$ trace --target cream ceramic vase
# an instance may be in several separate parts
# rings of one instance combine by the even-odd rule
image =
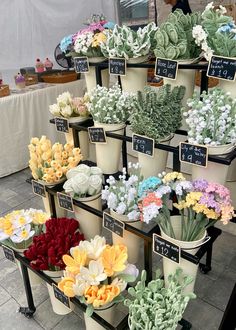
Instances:
[[[112,325],[113,325],[115,316],[115,309],[116,305],[115,304],[111,305],[111,304],[106,307],[105,306],[94,310],[96,314],[97,314],[102,318]],[[91,317],[88,317],[84,312],[84,317],[86,328],[86,330],[103,330],[106,329],[102,326]]]
[[[87,92],[90,93],[92,89],[96,87],[97,86],[96,75],[96,71],[94,66],[90,66],[89,68],[89,72],[85,73],[84,72],[87,89]],[[101,71],[102,81],[102,86],[109,88],[109,73],[108,69],[105,69]],[[88,59],[90,63],[99,63],[105,61],[103,60],[107,60],[103,57],[92,57]]]

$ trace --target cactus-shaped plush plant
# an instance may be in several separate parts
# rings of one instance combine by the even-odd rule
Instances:
[[[131,121],[131,126],[134,133],[147,136],[154,139],[156,143],[174,133],[181,125],[182,116],[181,111],[181,102],[184,96],[185,91],[185,87],[182,86],[178,87],[174,87],[171,91],[171,86],[167,84],[159,88],[157,92],[149,87],[146,87],[144,92],[138,92],[133,111],[130,119]]]
[[[176,329],[178,323],[181,319],[189,300],[196,297],[195,293],[183,294],[183,290],[188,284],[192,282],[191,278],[182,274],[182,270],[180,268],[176,270],[175,274],[169,276],[168,281],[168,288],[165,289],[164,280],[160,279],[160,271],[156,271],[156,278],[147,284],[145,284],[146,278],[146,271],[142,271],[141,279],[134,288],[129,288],[128,291],[131,297],[125,300],[124,303],[129,309],[129,324],[130,330],[172,330]]]
[[[194,39],[192,35],[192,30],[195,25],[200,24],[201,19],[201,15],[198,11],[191,14],[184,15],[181,10],[177,10],[173,13],[169,14],[167,20],[160,27],[155,34],[156,43],[156,47],[154,51],[156,57],[178,60],[179,59],[191,59],[195,58],[199,56],[201,51],[200,47],[194,43]]]

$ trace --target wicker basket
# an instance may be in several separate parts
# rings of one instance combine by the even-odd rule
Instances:
[[[0,97],[2,97],[10,95],[10,92],[9,85],[0,85]]]
[[[25,79],[26,86],[28,86],[33,85],[38,83],[38,78],[37,74],[26,74],[24,75]]]
[[[208,80],[208,88],[212,88],[218,85],[219,83],[219,79],[211,77],[209,77]],[[199,87],[201,86],[201,72],[199,69],[197,72],[196,70],[195,81],[195,85]]]
[[[77,80],[77,73],[73,72],[60,72],[60,73],[45,75],[42,76],[43,81],[47,83],[65,83],[75,81]]]

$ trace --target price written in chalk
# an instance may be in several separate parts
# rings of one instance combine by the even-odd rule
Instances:
[[[123,237],[124,229],[124,223],[116,219],[115,219],[109,214],[105,212],[103,214],[103,227],[116,234],[122,237]]]
[[[76,73],[84,73],[89,72],[89,65],[88,58],[86,57],[75,57],[74,60],[74,66]]]
[[[34,194],[44,197],[46,197],[46,193],[45,186],[42,184],[34,180],[32,180],[32,187]]]
[[[179,264],[180,260],[180,252],[181,250],[179,246],[171,242],[156,234],[153,234],[153,249],[154,253],[156,253],[174,262]]]
[[[207,76],[211,77],[215,77],[219,79],[225,80],[234,81],[236,77],[236,60],[235,58],[231,58],[216,56],[212,56],[208,66],[207,75]]]
[[[190,163],[197,166],[203,167],[207,168],[208,156],[208,148],[204,146],[198,145],[193,145],[188,143],[182,142],[180,144],[179,155],[179,159],[181,162]]]
[[[7,259],[14,263],[15,263],[15,255],[13,250],[8,247],[4,245],[2,245],[3,251],[6,258]]]
[[[57,117],[55,119],[56,130],[59,132],[68,133],[69,131],[69,125],[68,120],[63,118]]]
[[[156,60],[155,71],[155,75],[161,77],[170,79],[174,80],[177,78],[178,62],[173,60],[158,58]]]
[[[125,76],[126,74],[126,59],[124,58],[110,58],[109,61],[109,74],[112,75],[120,75]]]
[[[106,138],[106,134],[103,128],[101,127],[89,127],[88,130],[90,141],[92,143],[107,143]]]
[[[58,202],[60,208],[73,212],[74,210],[73,206],[73,202],[71,196],[67,195],[63,193],[57,192]]]
[[[53,283],[52,285],[54,293],[55,298],[57,299],[63,304],[67,307],[70,308],[70,300],[57,286]]]
[[[135,134],[133,134],[132,137],[132,146],[133,150],[151,157],[153,157],[154,153],[154,140],[147,137]]]

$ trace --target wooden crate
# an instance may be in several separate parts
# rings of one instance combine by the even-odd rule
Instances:
[[[2,97],[10,95],[10,92],[9,85],[0,85],[0,97]]]
[[[38,83],[38,78],[37,74],[24,74],[26,86],[28,86],[33,85]]]

